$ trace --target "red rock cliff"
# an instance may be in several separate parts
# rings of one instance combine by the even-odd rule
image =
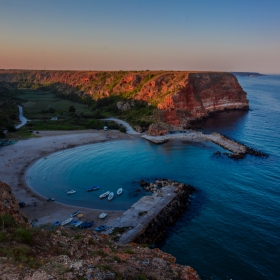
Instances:
[[[82,92],[91,95],[93,99],[97,99],[111,95],[111,94],[124,96],[124,98],[142,100],[154,105],[162,112],[163,121],[173,125],[182,125],[202,117],[207,117],[209,113],[229,109],[248,109],[249,105],[246,95],[233,74],[222,72],[213,72],[167,71],[135,71],[131,72],[121,71],[112,72],[82,71],[49,71],[7,70],[0,70],[0,80],[7,82],[14,82],[22,84],[29,83],[44,85],[55,84],[57,90],[66,93],[75,92],[78,94]]]

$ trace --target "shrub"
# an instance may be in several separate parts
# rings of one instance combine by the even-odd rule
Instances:
[[[15,224],[15,220],[13,216],[9,214],[5,214],[7,213],[0,215],[0,222],[3,229],[6,228],[10,228],[14,226]]]
[[[0,231],[0,242],[4,242],[8,241],[8,237],[6,232],[2,231],[1,233]]]
[[[31,244],[33,240],[33,237],[30,231],[30,230],[22,228],[19,228],[15,230],[14,234],[14,238],[19,241],[27,244]]]

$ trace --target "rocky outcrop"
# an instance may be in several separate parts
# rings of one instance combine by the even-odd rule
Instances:
[[[162,136],[167,134],[171,131],[170,130],[162,125],[158,124],[151,124],[149,127],[147,134],[151,136]]]
[[[91,96],[94,100],[112,95],[119,95],[127,99],[131,99],[142,100],[157,107],[162,113],[161,115],[162,121],[174,126],[187,126],[192,122],[204,117],[208,117],[211,113],[224,110],[237,109],[249,109],[249,104],[245,94],[234,75],[230,73],[216,72],[207,72],[141,71],[128,72],[122,71],[113,72],[79,71],[38,71],[16,70],[0,70],[0,80],[12,83],[18,83],[23,86],[37,85],[44,86],[52,85],[57,91],[66,94],[75,93],[79,95],[87,94]]]
[[[12,192],[12,191],[9,185],[0,181],[0,215],[4,214],[8,214],[14,217],[15,221],[19,224],[27,224],[28,220],[25,214],[23,214],[20,210],[19,204]],[[1,221],[0,219],[0,223],[1,225]]]

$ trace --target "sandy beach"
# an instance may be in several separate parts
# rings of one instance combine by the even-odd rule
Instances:
[[[26,184],[24,177],[25,172],[29,165],[38,159],[56,151],[71,148],[77,146],[101,142],[134,138],[118,131],[112,131],[86,130],[84,131],[41,131],[33,138],[26,140],[20,140],[16,143],[12,145],[0,148],[0,180],[10,185],[14,194],[18,201],[23,201],[27,205],[21,210],[27,215],[29,219],[37,219],[38,221],[35,225],[39,226],[43,224],[52,223],[57,220],[63,220],[68,218],[70,214],[78,210],[76,206],[71,206],[62,204],[55,202],[47,202],[46,199],[31,190]],[[109,223],[123,213],[119,211],[115,211],[109,212],[105,220],[99,220],[98,215],[104,211],[78,207],[85,219],[89,221],[94,220],[96,227],[104,223]]]

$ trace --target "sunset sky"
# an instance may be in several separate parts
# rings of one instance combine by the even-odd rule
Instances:
[[[257,0],[170,0],[81,0],[77,1],[61,0],[0,0],[0,68],[42,69],[105,70],[202,70],[229,71],[254,71],[264,73],[280,73],[280,0],[261,1]]]

